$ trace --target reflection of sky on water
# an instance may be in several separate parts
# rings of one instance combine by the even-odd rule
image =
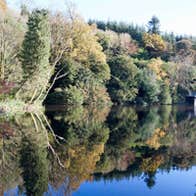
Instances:
[[[45,140],[41,140],[43,133],[34,132],[33,122],[29,115],[20,118],[19,125],[23,126],[23,139],[19,140],[17,148],[11,144],[15,142],[19,132],[16,124],[3,121],[1,126],[15,130],[16,136],[10,139],[5,137],[5,143],[8,150],[8,153],[12,151],[16,153],[14,159],[10,155],[8,160],[11,166],[5,170],[1,170],[1,173],[5,175],[0,182],[0,195],[9,196],[25,196],[24,192],[25,188],[30,195],[59,196],[64,195],[68,196],[71,191],[73,196],[86,196],[91,195],[96,196],[101,195],[114,196],[118,195],[129,196],[196,196],[196,165],[195,152],[196,126],[193,107],[182,106],[174,108],[170,107],[132,108],[127,107],[113,108],[108,115],[98,116],[93,117],[91,111],[85,110],[77,117],[67,112],[52,111],[52,116],[48,115],[53,129],[66,138],[67,144],[60,145],[56,150],[60,156],[60,160],[65,163],[66,169],[60,169],[58,164],[54,161],[53,156],[48,155],[48,159],[46,159],[47,152],[45,148]],[[192,168],[192,169],[174,170],[174,168]],[[87,179],[93,179],[94,176],[94,181],[86,182]],[[32,159],[37,165],[32,165]],[[17,157],[24,161],[19,162]],[[96,110],[96,114],[100,112]]]
[[[149,196],[194,196],[194,193],[196,193],[196,186],[195,188],[196,180],[196,167],[194,167],[188,171],[173,171],[169,173],[164,173],[166,172],[161,173],[159,172],[156,176],[156,185],[151,189],[148,188],[143,180],[136,178],[128,180],[125,179],[120,181],[104,182],[105,181],[95,182],[88,182],[82,185],[79,190],[74,193],[73,192],[73,196],[90,196],[93,192],[93,196]]]
[[[196,193],[196,166],[187,171],[183,170],[184,171],[177,170],[169,172],[171,173],[162,172],[164,173],[159,172],[156,176],[156,182],[155,186],[151,189],[148,188],[142,178],[125,179],[118,181],[114,180],[110,181],[105,181],[103,180],[95,182],[87,182],[81,185],[81,186],[77,191],[72,194],[72,196],[130,196],[186,196],[194,196],[194,193]],[[60,196],[64,195],[64,188],[63,184],[59,189],[54,189],[50,184],[48,187],[48,193],[45,193],[44,196]],[[4,193],[4,196],[19,196],[17,187]],[[19,195],[24,196],[24,195]]]
[[[14,189],[12,189],[8,191],[4,192],[4,196],[14,196],[19,194],[17,194],[18,192],[18,188],[17,187]]]

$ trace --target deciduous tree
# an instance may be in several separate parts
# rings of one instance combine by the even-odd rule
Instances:
[[[144,47],[148,50],[150,57],[150,58],[155,57],[157,57],[161,55],[166,49],[166,45],[164,41],[160,35],[156,34],[152,33],[154,34],[144,33],[143,35],[143,39]]]

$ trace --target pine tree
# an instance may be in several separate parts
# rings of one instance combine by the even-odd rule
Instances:
[[[34,140],[33,142],[31,136],[27,137],[29,138],[24,137],[23,139],[22,137],[22,145],[20,153],[21,153],[20,164],[23,172],[22,173],[24,184],[26,190],[26,194],[30,196],[32,195],[35,196],[39,196],[43,195],[43,193],[47,191],[48,181],[48,165],[47,154],[47,150],[41,147],[40,148],[40,144],[36,144]]]
[[[21,59],[24,72],[27,77],[32,74],[36,71],[40,71],[48,67],[49,63],[49,58],[50,52],[49,54],[50,48],[50,32],[48,18],[48,12],[45,10],[35,10],[31,15],[27,24],[28,26],[28,30],[25,36],[25,38],[22,46]]]
[[[154,34],[160,34],[160,23],[159,19],[155,16],[154,15],[148,23],[148,32]]]
[[[22,95],[22,99],[27,100],[32,99],[37,96],[46,89],[46,87],[50,78],[51,68],[49,64],[50,50],[50,37],[51,39],[50,31],[50,27],[48,17],[48,12],[45,10],[34,10],[30,16],[27,24],[28,26],[28,30],[26,34],[22,45],[22,49],[20,57],[24,74],[24,84],[21,91],[20,96]]]
[[[24,4],[22,4],[20,10],[21,8],[20,15],[24,17],[26,16],[29,16],[30,13],[26,5]]]

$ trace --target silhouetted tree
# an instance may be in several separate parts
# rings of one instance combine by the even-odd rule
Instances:
[[[160,20],[157,18],[159,17],[153,16],[149,22],[148,23],[148,32],[154,34],[160,34]]]

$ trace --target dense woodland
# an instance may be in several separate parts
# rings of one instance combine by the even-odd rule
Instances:
[[[63,13],[44,10],[30,10],[27,5],[22,5],[20,11],[16,12],[7,7],[5,0],[0,0],[0,109],[13,114],[23,112],[27,112],[23,115],[0,116],[0,194],[9,189],[17,187],[20,194],[24,193],[28,195],[42,195],[47,191],[57,190],[64,191],[64,195],[68,195],[79,187],[81,183],[87,180],[109,180],[142,176],[148,187],[155,186],[157,171],[168,172],[172,169],[186,170],[195,165],[195,141],[196,137],[195,133],[196,123],[191,113],[181,112],[178,108],[165,105],[183,102],[186,95],[196,90],[196,38],[191,36],[177,35],[160,31],[160,21],[155,15],[151,18],[145,27],[122,22],[91,20],[87,22],[79,15],[71,4],[67,5],[67,10]],[[161,103],[162,107],[122,107],[123,104],[153,105]],[[42,105],[47,105],[45,114]],[[112,103],[120,106],[111,108]]]
[[[151,18],[146,27],[114,21],[104,21],[90,20],[87,24],[75,10],[73,6],[69,5],[65,13],[55,12],[51,13],[45,10],[35,10],[31,11],[23,4],[20,13],[11,10],[7,7],[5,1],[0,0],[0,60],[0,99],[1,101],[0,106],[6,110],[11,106],[15,107],[16,112],[21,107],[30,110],[34,110],[33,105],[52,104],[81,105],[104,105],[113,103],[120,104],[130,103],[147,105],[152,104],[169,104],[183,102],[186,95],[196,90],[196,71],[195,67],[196,61],[196,42],[194,37],[174,35],[173,33],[165,33],[160,31],[160,20],[155,15]]]

